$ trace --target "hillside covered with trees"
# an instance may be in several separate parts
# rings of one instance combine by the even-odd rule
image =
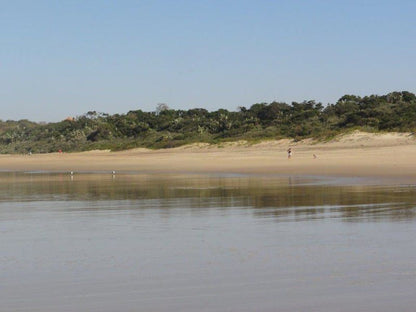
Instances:
[[[89,112],[84,115],[54,123],[41,124],[26,120],[14,121],[0,121],[0,153],[46,153],[61,150],[66,152],[99,149],[121,150],[137,147],[160,148],[169,148],[195,142],[217,143],[224,141],[243,140],[254,141],[268,139],[291,138],[296,140],[309,137],[320,138],[328,138],[350,129],[357,128],[369,131],[385,131],[414,132],[416,128],[416,97],[413,93],[402,91],[380,96],[376,95],[361,97],[353,95],[344,95],[336,103],[325,106],[314,101],[294,102],[290,104],[279,102],[253,104],[250,108],[240,107],[237,112],[221,109],[211,112],[201,108],[186,110],[174,110],[163,104],[159,104],[155,112],[147,112],[136,110],[123,114],[112,115],[94,112]]]

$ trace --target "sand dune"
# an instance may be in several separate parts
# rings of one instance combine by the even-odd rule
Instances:
[[[238,173],[335,176],[362,177],[407,178],[411,180],[416,177],[416,139],[411,133],[398,133],[372,134],[357,131],[350,134],[338,137],[328,142],[318,142],[311,140],[296,142],[288,140],[267,141],[252,145],[244,141],[220,144],[221,145],[195,144],[172,149],[159,150],[137,149],[119,152],[101,151],[94,151],[79,153],[59,153],[31,155],[0,155],[0,170],[7,171],[31,171],[35,170],[48,171],[104,171],[158,173]],[[287,159],[286,149],[292,147],[293,155],[291,159]]]

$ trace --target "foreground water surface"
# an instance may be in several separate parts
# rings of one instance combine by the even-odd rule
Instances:
[[[416,185],[387,184],[375,185],[364,180],[351,180],[284,177],[171,175],[109,174],[84,174],[2,173],[0,177],[0,311],[332,311],[414,311],[416,302]]]

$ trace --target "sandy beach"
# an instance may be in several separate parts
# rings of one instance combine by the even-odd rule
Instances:
[[[78,153],[60,153],[24,155],[0,155],[0,171],[21,171],[84,172],[95,171],[124,173],[131,172],[156,173],[232,173],[255,174],[307,175],[330,176],[365,177],[411,179],[416,177],[416,139],[411,133],[395,133],[377,134],[365,133],[356,131],[350,134],[344,135],[327,142],[317,142],[310,140],[296,142],[288,140],[267,141],[256,144],[251,144],[244,142],[225,143],[220,145],[195,144],[172,149],[159,150],[137,149],[119,152],[101,151],[94,151]],[[292,159],[288,159],[286,151],[291,146],[293,153]]]

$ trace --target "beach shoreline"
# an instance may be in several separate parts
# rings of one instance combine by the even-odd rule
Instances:
[[[172,149],[152,150],[142,148],[118,152],[102,151],[94,151],[75,153],[59,153],[24,155],[0,155],[0,171],[88,172],[138,172],[150,174],[155,173],[246,174],[272,175],[320,176],[391,178],[405,180],[411,180],[416,177],[416,139],[410,134],[400,133],[372,134],[357,131],[327,142],[316,142],[309,140],[297,142],[286,140],[267,141],[256,144],[250,144],[246,142],[232,142],[219,145],[195,144]],[[289,160],[286,152],[288,147],[292,147],[293,155]]]

